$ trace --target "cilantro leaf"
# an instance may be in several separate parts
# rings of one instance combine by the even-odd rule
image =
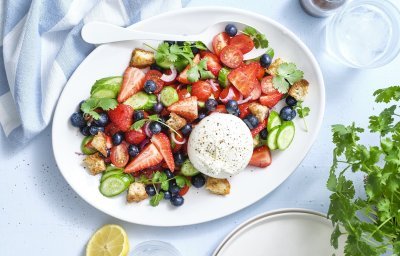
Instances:
[[[288,92],[290,84],[286,81],[284,77],[277,75],[279,76],[274,76],[272,81],[273,81],[274,88],[279,91],[279,92],[284,94]]]
[[[95,111],[94,110],[98,108],[100,108],[106,111],[112,109],[114,109],[118,104],[118,103],[115,99],[107,98],[88,98],[81,106],[81,111],[86,114],[92,116],[95,120],[99,119],[100,115]]]
[[[207,70],[207,58],[203,58],[197,65],[195,64],[193,64],[187,73],[188,79],[191,82],[195,82],[199,80],[200,79],[206,79],[215,78],[215,76],[211,73],[212,72]]]
[[[199,69],[198,65],[193,65],[187,72],[187,76],[189,81],[193,83],[194,82],[198,81],[200,77],[199,70]]]
[[[249,36],[253,40],[255,48],[268,48],[269,43],[264,34],[262,34],[254,28],[249,26],[247,26],[243,31],[243,33]]]
[[[99,99],[98,107],[99,107],[106,111],[112,109],[114,109],[118,104],[117,100],[109,98],[103,98]]]
[[[164,198],[164,192],[160,191],[162,192],[160,192],[153,196],[150,200],[150,205],[154,207],[158,206],[161,200],[162,201]]]
[[[284,94],[288,92],[290,86],[303,78],[303,73],[302,71],[297,69],[296,65],[293,63],[289,63],[283,62],[285,63],[280,64],[277,69],[277,74],[273,79],[273,84],[275,89]]]
[[[373,95],[376,96],[376,102],[383,102],[387,103],[391,101],[391,100],[398,101],[400,100],[400,86],[393,86],[383,89],[379,89],[374,92]]]
[[[181,188],[185,186],[186,184],[186,178],[182,176],[178,176],[180,175],[176,176],[175,177],[175,178],[177,185]]]
[[[176,67],[179,70],[181,70],[189,64],[191,63],[194,56],[191,49],[190,45],[184,44],[184,46],[179,46],[178,44],[174,44],[170,46],[168,43],[164,42],[164,43],[159,44],[158,48],[153,50],[157,51],[155,52],[155,58],[157,65],[164,67],[168,67],[172,65]],[[148,47],[153,48],[148,45]]]
[[[274,53],[275,55],[274,51],[275,50],[270,47],[268,47],[266,51],[266,55],[267,53],[271,58],[272,60],[274,57]]]
[[[207,48],[204,43],[200,41],[196,41],[194,44],[195,47],[200,50],[207,50]]]
[[[137,121],[131,126],[131,129],[135,130],[139,130],[140,129],[144,126],[147,121],[146,119],[142,119]]]

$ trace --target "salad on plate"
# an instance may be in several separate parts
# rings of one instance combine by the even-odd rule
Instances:
[[[308,130],[305,118],[311,109],[302,105],[308,92],[309,84],[303,77],[303,72],[297,69],[296,65],[278,58],[274,60],[274,51],[269,47],[267,38],[253,27],[247,27],[241,32],[232,24],[228,24],[223,31],[212,38],[213,53],[200,42],[161,42],[157,48],[144,44],[142,49],[137,48],[133,50],[129,65],[121,76],[108,77],[97,80],[91,88],[89,97],[81,102],[70,118],[71,125],[78,128],[83,136],[81,147],[84,165],[92,176],[101,174],[99,187],[100,193],[107,197],[113,197],[126,192],[127,202],[139,202],[149,198],[151,206],[156,206],[164,199],[169,200],[173,206],[181,206],[184,202],[184,196],[192,187],[199,188],[204,187],[213,194],[226,195],[230,193],[229,178],[243,171],[248,165],[264,168],[272,163],[271,150],[285,150],[290,146],[297,130],[293,120],[297,115],[304,120],[303,130]],[[264,48],[266,53],[256,59],[243,61],[243,55],[255,48]]]

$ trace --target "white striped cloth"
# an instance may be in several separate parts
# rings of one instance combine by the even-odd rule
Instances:
[[[6,136],[17,143],[26,143],[43,130],[50,123],[55,106],[59,96],[68,79],[80,63],[96,47],[83,41],[80,34],[82,26],[89,21],[103,21],[122,26],[126,26],[146,18],[163,12],[183,7],[181,0],[2,0],[0,6],[0,123]]]

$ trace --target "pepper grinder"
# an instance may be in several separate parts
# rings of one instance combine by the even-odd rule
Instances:
[[[315,17],[326,17],[334,13],[348,1],[346,0],[300,0],[300,3],[305,12]]]

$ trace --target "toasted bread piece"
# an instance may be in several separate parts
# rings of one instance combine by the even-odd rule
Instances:
[[[279,73],[278,72],[277,70],[279,66],[283,63],[285,62],[282,59],[278,58],[274,60],[268,68],[267,70],[266,68],[266,72],[271,75],[275,76]]]
[[[89,171],[92,175],[96,175],[106,170],[106,165],[104,161],[101,156],[97,153],[94,154],[90,155],[89,155],[83,160],[87,167],[88,167]]]
[[[92,147],[93,147],[98,151],[104,156],[107,156],[107,139],[106,135],[102,132],[98,132],[98,134],[94,136],[91,142]]]
[[[226,195],[230,193],[230,184],[228,180],[226,179],[218,179],[210,177],[207,177],[205,188],[211,192],[212,193],[220,195]]]
[[[269,112],[269,108],[258,103],[254,102],[250,104],[249,107],[250,112],[255,116],[256,116],[260,123],[264,121],[267,117]]]
[[[187,122],[186,119],[174,113],[170,113],[170,118],[165,123],[173,129],[178,131],[179,130],[184,126],[188,123]]]
[[[154,53],[150,51],[142,50],[144,49],[135,48],[132,53],[131,61],[130,62],[130,66],[138,68],[144,68],[149,66],[155,62],[154,55]]]
[[[143,183],[135,182],[129,186],[127,197],[127,202],[131,203],[132,202],[139,202],[147,198],[148,198],[148,194],[146,193],[145,186]]]
[[[288,94],[294,98],[298,101],[304,101],[305,98],[308,93],[309,83],[307,80],[303,79],[299,81],[294,83],[289,90]]]

